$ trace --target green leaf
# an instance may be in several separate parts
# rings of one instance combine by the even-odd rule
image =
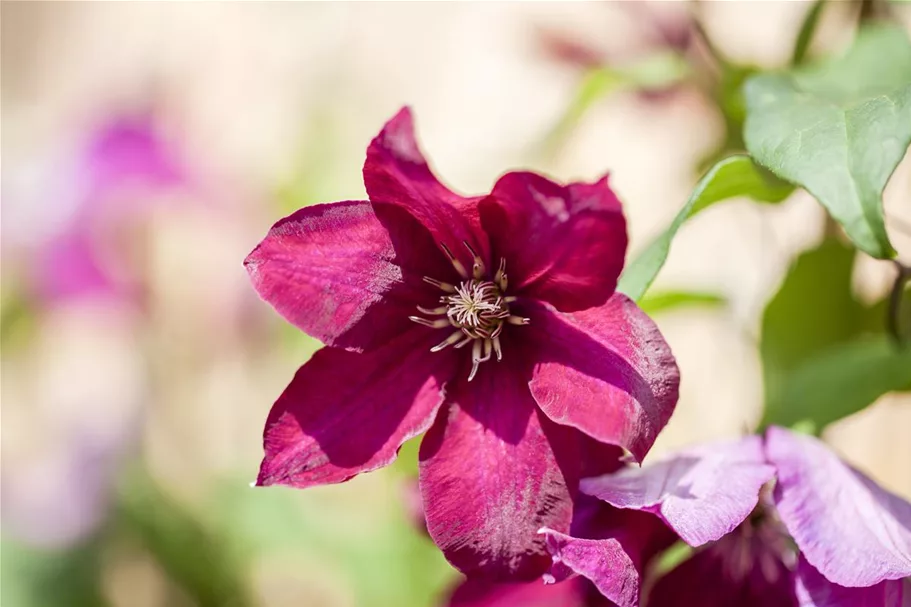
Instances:
[[[760,348],[765,386],[765,409],[763,425],[775,424],[785,426],[802,424],[819,432],[828,424],[862,409],[887,392],[911,387],[911,350],[898,350],[885,333],[882,303],[869,308],[855,298],[851,287],[855,250],[833,238],[800,255],[788,272],[779,290],[766,307],[762,321]]]
[[[664,291],[656,293],[649,293],[645,295],[637,302],[640,308],[649,315],[687,307],[706,307],[715,308],[724,306],[727,302],[726,298],[716,293],[687,291]]]
[[[634,300],[639,300],[651,284],[666,261],[673,238],[686,220],[712,205],[734,197],[745,196],[764,202],[781,202],[792,192],[793,188],[767,176],[746,156],[732,156],[718,162],[702,177],[687,201],[666,230],[660,235],[626,267],[618,282],[618,290]]]
[[[744,91],[747,103],[747,115],[744,132],[746,147],[755,160],[783,179],[808,189],[844,228],[856,246],[878,259],[895,255],[885,230],[882,206],[882,192],[889,178],[911,142],[911,44],[902,28],[871,25],[860,32],[852,48],[843,57],[814,66],[775,74],[761,74],[747,81]]]
[[[770,423],[789,426],[798,422],[811,421],[819,431],[827,425],[862,409],[890,391],[911,389],[911,348],[899,348],[885,335],[864,337],[828,349],[804,362],[792,371],[777,398],[768,410]]]

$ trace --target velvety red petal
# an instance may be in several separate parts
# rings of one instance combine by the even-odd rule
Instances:
[[[505,362],[484,364],[473,381],[459,383],[447,400],[448,411],[442,411],[424,439],[420,451],[420,480],[429,532],[451,563],[466,574],[503,579],[533,579],[545,572],[550,563],[539,528],[547,526],[560,530],[568,529],[572,512],[571,490],[552,450],[548,434],[557,428],[538,411],[521,374],[512,372]]]
[[[441,183],[432,172],[416,141],[412,114],[406,106],[393,117],[369,146],[363,171],[365,186],[371,201],[401,206],[417,219],[430,233],[435,241],[447,245],[467,268],[471,268],[472,257],[462,243],[466,241],[487,258],[488,241],[480,226],[477,207],[480,197],[464,197],[454,193]]]
[[[611,473],[623,467],[625,459],[625,452],[619,446],[603,443],[592,438],[588,435],[574,429],[566,428],[572,431],[578,449],[577,456],[579,470],[578,474],[580,479]]]
[[[452,375],[455,365],[452,352],[431,353],[429,349],[439,338],[431,332],[415,326],[410,332],[382,347],[365,354],[327,347],[317,352],[310,361],[303,365],[273,407],[267,421],[264,436],[265,455],[257,482],[260,486],[279,484],[300,487],[342,482],[362,472],[373,470],[391,463],[402,443],[426,430],[430,425],[443,399],[444,384]]]
[[[406,213],[393,207],[362,202],[340,202],[304,208],[275,224],[266,237],[245,260],[245,266],[258,293],[292,324],[327,344],[354,350],[368,350],[386,342],[413,326],[406,318],[415,312],[415,305],[433,303],[433,288],[421,281],[424,274],[444,278],[453,270],[418,223]]]
[[[625,465],[626,456],[624,450],[618,446],[602,443],[573,427],[551,424],[548,433],[549,443],[568,485],[575,492],[581,480],[589,477],[603,475],[617,470]],[[581,498],[587,501],[592,499],[585,495],[575,495],[574,500]]]
[[[641,461],[672,414],[678,398],[679,372],[673,355],[653,321],[628,298],[618,292],[602,306],[570,314],[560,313],[545,305],[527,305],[523,312],[532,322],[522,330],[538,360],[530,385],[531,391],[542,410],[555,422],[577,428],[599,441],[624,447]]]
[[[562,186],[534,173],[514,172],[501,177],[494,187],[490,197],[480,203],[482,223],[490,238],[494,259],[505,258],[512,292],[545,301],[564,312],[571,312],[603,304],[614,291],[623,264],[627,244],[626,227],[619,200],[610,188],[606,177],[592,184],[578,183]]]
[[[470,579],[463,581],[455,590],[447,602],[448,607],[589,607],[590,603],[586,599],[590,591],[587,586],[587,582],[579,577],[564,583],[545,585],[541,580],[524,583],[496,583],[488,580]]]

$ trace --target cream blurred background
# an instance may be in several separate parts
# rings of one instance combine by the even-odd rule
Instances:
[[[583,71],[555,52],[548,40],[569,40],[619,65],[648,53],[654,37],[652,18],[680,22],[688,6],[665,1],[640,9],[616,3],[2,3],[2,484],[4,567],[14,556],[10,542],[51,554],[84,544],[108,526],[122,481],[138,465],[171,500],[232,547],[252,605],[430,605],[454,576],[431,545],[411,526],[404,505],[410,480],[404,465],[338,486],[309,490],[249,489],[261,456],[261,430],[268,408],[316,344],[286,327],[249,287],[241,261],[276,219],[304,204],[365,197],[360,175],[366,145],[385,121],[404,103],[414,108],[422,147],[443,180],[462,192],[486,192],[501,172],[524,166],[564,180],[595,178],[608,169],[626,210],[634,253],[675,215],[698,176],[696,162],[717,147],[724,125],[711,104],[694,87],[682,86],[652,98],[621,90],[596,101],[558,148],[542,153],[542,143],[564,116],[579,88]],[[683,376],[682,401],[651,457],[681,445],[747,432],[758,420],[762,389],[756,342],[759,316],[794,255],[816,242],[823,230],[823,211],[800,192],[782,206],[760,208],[742,200],[712,210],[682,230],[655,288],[690,288],[722,293],[730,302],[723,309],[685,309],[656,317],[678,357]],[[115,200],[140,209],[93,222],[91,241],[117,283],[131,291],[43,298],[35,258],[79,216],[78,159],[93,136],[121,117],[135,117],[155,134],[183,175],[176,185],[119,189]],[[911,498],[911,398],[888,395],[868,409],[833,426],[825,437],[852,463],[905,498]],[[705,28],[721,50],[741,62],[769,66],[785,64],[807,2],[716,2],[701,5]],[[108,605],[141,606],[195,604],[147,542],[127,535],[100,550],[101,594]],[[886,191],[890,236],[905,261],[911,263],[911,235],[895,227],[911,223],[911,161],[906,157]],[[892,277],[888,265],[864,259],[855,268],[855,285],[870,302],[883,296]],[[837,47],[851,36],[851,3],[837,3],[826,13],[817,45]],[[909,24],[911,10],[895,5]]]

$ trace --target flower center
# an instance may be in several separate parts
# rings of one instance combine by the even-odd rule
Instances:
[[[502,321],[509,316],[509,308],[498,286],[492,282],[484,280],[472,279],[461,283],[456,289],[455,294],[440,299],[447,304],[447,315],[453,325],[464,330],[466,335],[475,339],[491,339],[498,336],[502,330]]]
[[[473,367],[467,380],[472,381],[481,363],[490,360],[493,352],[498,361],[502,360],[500,337],[505,324],[528,325],[529,319],[510,314],[509,304],[517,299],[506,295],[508,282],[505,270],[505,259],[501,258],[498,270],[492,278],[488,275],[483,261],[468,242],[463,242],[473,257],[473,266],[471,275],[445,244],[440,245],[463,280],[457,286],[428,277],[423,280],[446,293],[440,299],[441,306],[434,308],[417,307],[426,316],[442,318],[409,317],[413,322],[433,328],[457,328],[444,341],[432,348],[433,353],[452,345],[457,349],[471,343]]]

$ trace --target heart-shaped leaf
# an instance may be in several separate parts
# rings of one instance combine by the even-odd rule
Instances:
[[[744,89],[747,105],[744,135],[747,148],[754,159],[780,177],[808,190],[844,228],[857,247],[877,258],[888,258],[895,254],[885,230],[881,192],[911,142],[911,43],[903,29],[890,26],[871,26],[861,31],[849,52],[840,58],[810,67],[773,74],[761,74],[748,80]]]

